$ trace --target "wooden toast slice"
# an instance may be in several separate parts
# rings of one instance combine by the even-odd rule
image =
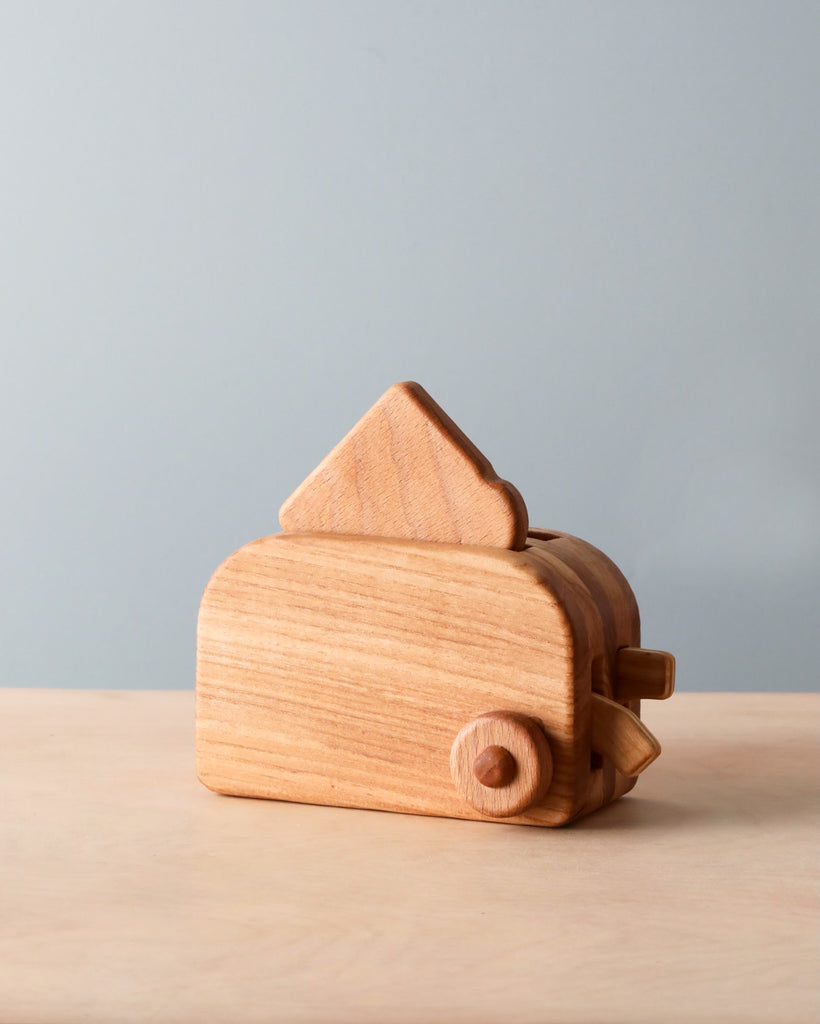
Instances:
[[[408,382],[393,385],[281,506],[280,522],[285,532],[317,532],[384,537],[475,545],[521,550],[526,543],[528,520],[525,503],[513,485],[497,477],[490,463],[420,385]]]

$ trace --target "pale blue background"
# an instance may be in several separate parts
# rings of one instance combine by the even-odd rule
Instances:
[[[422,382],[526,498],[534,524],[573,531],[605,549],[627,572],[642,608],[645,644],[677,652],[679,689],[815,689],[820,655],[818,600],[820,494],[817,431],[820,324],[818,156],[820,6],[815,3],[308,3],[140,3],[4,3],[0,9],[2,449],[2,685],[73,687],[187,687],[193,685],[196,611],[202,587],[221,559],[249,539],[277,530],[277,506],[389,384],[408,377]]]

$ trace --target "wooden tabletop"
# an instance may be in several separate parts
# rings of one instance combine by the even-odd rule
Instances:
[[[6,1024],[81,1022],[446,1022],[766,1022],[817,1021],[820,830],[818,826],[818,696],[808,695],[679,694],[666,703],[645,705],[645,718],[665,749],[630,796],[571,827],[555,830],[220,797],[201,787],[193,773],[193,692],[0,691],[0,1019]]]

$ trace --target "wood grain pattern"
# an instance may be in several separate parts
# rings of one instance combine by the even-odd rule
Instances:
[[[669,652],[641,648],[625,647],[617,651],[615,670],[615,688],[618,701],[637,699],[668,699],[674,691],[675,671],[675,659]]]
[[[628,582],[612,560],[588,542],[560,531],[531,528],[529,540],[533,554],[564,565],[587,596],[583,614],[587,624],[587,639],[583,642],[590,654],[590,669],[592,688],[610,697],[614,696],[613,683],[617,650],[623,646],[640,644],[640,623],[637,603]],[[637,779],[620,773],[611,760],[596,754],[591,762],[593,770],[586,805],[580,813],[586,814],[624,795],[634,787]],[[634,714],[640,715],[640,701],[632,701],[627,704]]]
[[[594,743],[590,703],[593,687],[611,690],[618,649],[639,639],[637,609],[630,588],[612,562],[590,545],[567,535],[535,536],[524,551],[318,534],[281,534],[244,547],[222,565],[208,586],[200,611],[197,680],[197,761],[203,783],[225,793],[473,818],[495,805],[471,798],[480,787],[472,773],[459,792],[448,776],[448,756],[455,737],[473,720],[501,706],[536,719],[546,729],[555,764],[553,782],[543,798],[511,819],[529,824],[563,824],[625,794],[635,783],[635,742],[648,765],[650,734],[623,725],[616,713],[598,720],[598,730],[613,728],[613,737]],[[639,710],[639,702],[624,701],[625,708]]]
[[[279,521],[286,532],[331,532],[522,549],[527,537],[527,509],[519,493],[511,484],[498,478],[489,462],[419,384],[406,382],[392,386],[282,505]]]
[[[457,790],[471,806],[484,815],[495,818],[505,818],[520,814],[541,801],[549,788],[552,776],[552,760],[548,744],[542,728],[531,718],[510,712],[489,712],[467,724],[458,734],[453,745],[450,758],[451,773]],[[510,773],[503,770],[511,765]]]
[[[471,818],[482,817],[453,786],[448,759],[455,737],[466,724],[498,707],[533,718],[544,729],[553,759],[552,782],[542,802],[509,820],[536,825],[558,825],[575,816],[586,803],[590,780],[590,643],[582,605],[594,617],[592,600],[566,567],[523,551],[320,534],[282,534],[249,544],[223,563],[208,585],[199,612],[197,668],[197,769],[202,782],[216,790],[233,794]]]
[[[645,770],[661,753],[660,744],[637,716],[626,707],[599,694],[593,692],[591,705],[592,721],[592,747],[610,760],[624,776],[635,777]]]

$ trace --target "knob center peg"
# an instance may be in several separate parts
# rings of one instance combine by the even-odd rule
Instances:
[[[491,788],[499,788],[509,785],[517,774],[517,764],[512,754],[506,748],[496,745],[492,745],[485,748],[476,758],[473,764],[473,772],[478,780],[483,786]]]

